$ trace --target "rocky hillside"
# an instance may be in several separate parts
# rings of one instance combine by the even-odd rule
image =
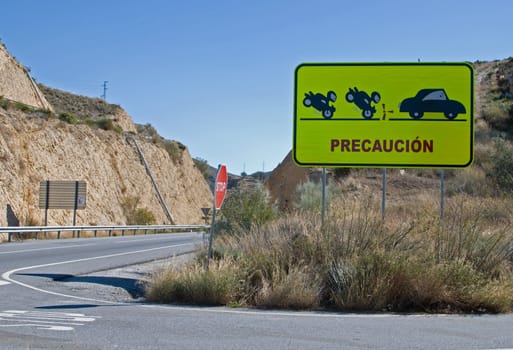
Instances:
[[[29,75],[29,70],[18,62],[9,53],[4,45],[0,43],[0,95],[4,98],[23,103],[27,105],[46,110],[52,110],[52,107],[38,89],[34,82]]]
[[[75,95],[26,82],[29,73],[10,56],[0,59],[0,73],[9,72],[10,80],[0,79],[0,208],[5,214],[0,216],[0,226],[11,224],[38,225],[43,223],[44,211],[38,207],[40,181],[48,180],[84,180],[87,184],[87,209],[77,211],[77,225],[104,225],[133,223],[135,210],[142,209],[154,215],[155,223],[170,223],[157,197],[156,192],[131,138],[133,135],[142,150],[175,223],[180,224],[203,223],[201,208],[210,206],[212,201],[208,184],[195,166],[186,147],[177,142],[165,140],[155,132],[151,135],[137,133],[138,129],[126,112],[119,106],[109,104],[101,100]],[[48,225],[72,225],[72,210],[49,209]],[[0,52],[0,56],[9,54],[3,48]]]

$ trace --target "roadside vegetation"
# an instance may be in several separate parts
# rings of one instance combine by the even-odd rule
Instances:
[[[328,216],[323,226],[318,208],[311,204],[314,184],[306,184],[298,188],[296,210],[278,215],[267,195],[256,196],[255,192],[266,192],[262,189],[230,192],[222,209],[221,220],[214,243],[214,260],[206,267],[206,253],[202,250],[191,264],[178,270],[168,269],[157,272],[147,291],[148,299],[156,302],[316,310],[354,311],[447,312],[513,312],[513,236],[511,228],[511,197],[490,198],[474,197],[461,192],[450,197],[447,201],[444,220],[439,220],[439,202],[433,193],[420,193],[414,204],[399,200],[388,208],[385,223],[381,218],[379,198],[353,190],[344,192],[349,187],[342,182],[331,186]]]
[[[140,207],[140,197],[125,197],[121,205],[128,225],[152,225],[156,223],[156,219],[154,214],[148,209],[144,207]]]
[[[203,175],[204,179],[208,181],[210,174],[210,167],[207,161],[208,160],[203,159],[199,157],[196,157],[192,159],[196,167],[201,173]]]
[[[481,96],[480,114],[476,117],[474,163],[469,169],[445,171],[446,179],[443,220],[440,216],[439,171],[430,169],[389,170],[385,221],[381,215],[381,172],[371,169],[342,169],[333,171],[327,190],[328,207],[325,222],[321,221],[321,189],[318,182],[306,182],[298,186],[292,204],[279,213],[263,187],[239,188],[228,193],[220,215],[213,246],[213,259],[207,264],[206,251],[201,251],[190,264],[179,269],[167,269],[156,272],[151,283],[147,287],[147,299],[155,302],[307,310],[397,312],[486,313],[513,312],[513,83],[513,58],[490,68],[482,78],[489,90],[475,93]]]
[[[139,136],[144,138],[165,149],[168,154],[172,160],[174,164],[180,164],[182,160],[183,153],[186,149],[186,146],[179,142],[178,141],[168,140],[159,135],[156,129],[149,123],[144,125],[136,124],[137,133]]]

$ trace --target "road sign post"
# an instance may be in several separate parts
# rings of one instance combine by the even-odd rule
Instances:
[[[209,238],[207,268],[209,262],[212,257],[212,242],[215,231],[216,211],[220,210],[225,198],[227,189],[228,179],[227,170],[225,165],[219,165],[214,186],[213,210],[212,219],[211,230]]]
[[[299,65],[295,70],[293,158],[297,165],[308,167],[362,167],[383,168],[382,219],[385,214],[386,168],[465,168],[473,163],[474,124],[473,107],[473,67],[467,63],[419,63],[308,63]],[[442,186],[441,205],[441,219],[443,216],[443,190]]]
[[[297,67],[295,73],[293,159],[299,166],[314,167],[435,168],[462,168],[470,166],[473,160],[474,119],[473,114],[473,67],[466,63],[423,63],[338,63],[302,64]]]
[[[203,217],[201,217],[205,220],[205,224],[209,223],[208,222],[208,218],[210,211],[211,208],[209,207],[203,207],[201,208],[203,215]]]

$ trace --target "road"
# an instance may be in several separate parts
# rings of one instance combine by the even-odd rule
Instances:
[[[107,269],[175,255],[192,250],[201,240],[201,235],[193,233],[144,236],[32,242],[0,244],[0,349],[260,349],[509,349],[513,349],[513,315],[408,315],[270,311],[216,307],[169,306],[145,303],[140,298],[119,300],[114,296],[116,290],[136,286],[134,279],[112,276]]]

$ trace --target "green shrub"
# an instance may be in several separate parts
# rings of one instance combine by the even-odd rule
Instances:
[[[184,145],[178,142],[168,140],[165,140],[161,141],[164,148],[169,155],[174,164],[178,164],[182,158],[182,154],[185,149]]]
[[[181,143],[177,141],[167,140],[160,136],[157,131],[150,123],[144,125],[136,124],[136,129],[138,134],[143,137],[151,140],[155,144],[164,148],[170,157],[174,164],[178,164],[181,162],[183,153],[186,149],[186,146]]]
[[[220,215],[219,225],[228,232],[234,232],[240,230],[245,231],[249,230],[252,226],[261,226],[276,217],[276,208],[271,201],[270,196],[266,188],[262,185],[258,184],[253,187],[239,187],[233,190],[229,190],[226,196]]]
[[[31,112],[35,111],[35,108],[31,106],[25,104],[21,102],[15,101],[11,101],[7,99],[2,96],[0,96],[0,106],[4,109],[6,110],[12,107],[17,110],[24,112]]]
[[[114,124],[113,120],[108,118],[103,118],[95,121],[95,125],[99,128],[103,130],[109,131],[111,130],[121,134],[122,130],[120,126]]]
[[[135,127],[136,125],[137,134],[149,138],[153,141],[156,142],[156,140],[160,138],[160,136],[155,128],[149,123],[143,125],[141,124],[136,124]]]
[[[491,155],[491,157],[493,164],[492,172],[488,175],[495,180],[502,190],[509,192],[513,192],[513,145],[508,141],[500,139],[497,139],[494,145],[494,149]]]
[[[108,118],[95,119],[91,118],[86,118],[83,120],[83,124],[84,123],[90,127],[94,128],[98,128],[107,131],[114,131],[118,133],[120,133],[123,131],[122,128],[115,124],[113,120]]]
[[[145,208],[139,208],[137,209],[136,209],[133,215],[133,220],[135,225],[152,225],[156,223],[156,219],[155,216],[149,209]]]
[[[482,117],[494,128],[500,131],[506,131],[510,130],[513,125],[512,113],[513,111],[511,102],[495,101],[483,109],[482,113]]]
[[[0,96],[0,106],[5,110],[7,110],[8,109],[10,104],[9,105],[9,100],[6,99],[2,96]]]
[[[210,166],[209,166],[207,161],[204,159],[197,157],[193,159],[195,165],[202,174],[206,181],[207,180],[208,180],[210,173]]]
[[[299,185],[296,190],[294,204],[297,209],[309,211],[321,212],[322,206],[322,186],[321,182],[317,183],[311,181],[307,181]],[[335,184],[329,182],[326,186],[326,208],[332,200],[337,194],[338,188]]]
[[[156,219],[153,213],[149,209],[145,208],[138,208],[140,199],[139,197],[125,197],[121,205],[122,209],[127,221],[127,225],[150,225],[156,223]]]
[[[73,114],[66,112],[59,114],[58,119],[65,122],[69,124],[77,124],[78,122],[78,120]]]
[[[14,102],[14,108],[23,112],[29,112],[34,111],[34,108],[23,103],[19,102]]]
[[[105,130],[113,130],[114,128],[114,124],[112,120],[110,119],[102,119],[95,121],[95,125],[96,124],[98,128]]]

